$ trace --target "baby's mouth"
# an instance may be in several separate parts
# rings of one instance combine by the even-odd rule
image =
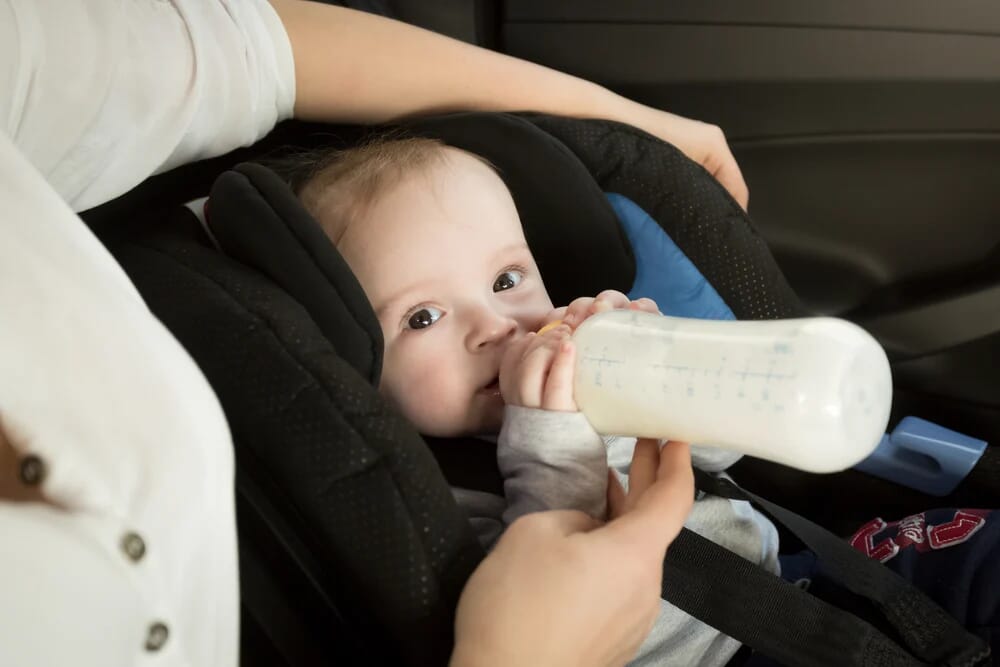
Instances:
[[[491,382],[484,386],[480,389],[480,393],[491,395],[500,395],[499,381],[499,377],[495,377]]]

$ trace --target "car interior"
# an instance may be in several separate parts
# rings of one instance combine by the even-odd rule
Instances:
[[[780,316],[831,315],[858,323],[883,346],[892,364],[893,402],[889,431],[910,415],[989,443],[969,474],[948,493],[937,496],[856,470],[820,476],[747,456],[728,471],[741,486],[844,537],[873,516],[898,517],[932,507],[996,507],[1000,496],[1000,383],[993,363],[1000,358],[1000,197],[991,168],[1000,158],[999,7],[983,0],[956,3],[847,1],[820,5],[771,0],[751,4],[721,0],[671,2],[372,0],[339,4],[382,14],[595,81],[640,102],[721,126],[750,189],[748,228],[763,241],[780,291],[789,295]],[[371,356],[372,325],[362,294],[329,290],[354,279],[342,261],[317,250],[310,222],[285,206],[280,184],[239,163],[270,159],[291,147],[352,143],[367,134],[364,128],[285,122],[255,146],[153,177],[131,193],[82,215],[128,271],[152,309],[191,352],[221,397],[236,439],[243,623],[242,664],[443,664],[447,659],[451,615],[462,584],[483,555],[446,491],[446,482],[491,488],[496,483],[495,456],[422,439],[367,388],[344,378],[377,379],[378,352]],[[235,203],[211,213],[215,248],[180,205],[210,193]],[[414,552],[414,514],[433,514],[434,545]],[[303,369],[335,409],[289,400],[303,390]],[[408,604],[396,592],[420,590],[420,577],[433,578],[439,590]],[[374,522],[384,523],[379,544],[357,547],[357,536]],[[544,118],[531,121],[573,146],[574,138]],[[296,364],[261,366],[258,359],[290,354]],[[334,455],[318,453],[331,448],[316,432],[338,439]],[[283,450],[262,443],[302,442]],[[910,463],[934,467],[932,458]]]
[[[462,13],[458,3],[395,4],[403,19],[595,81],[637,101],[721,126],[751,191],[749,214],[808,313],[840,316],[861,325],[883,345],[892,362],[894,401],[892,424],[911,414],[994,444],[1000,434],[1000,393],[991,362],[1000,357],[1000,204],[992,168],[1000,157],[997,76],[999,9],[989,2],[963,2],[960,8],[925,2],[888,3],[700,2],[482,2]],[[806,512],[821,513],[830,498],[837,498],[841,479],[794,474],[779,484],[772,476],[766,489],[769,497]],[[993,497],[985,476],[977,476],[960,487],[949,500],[961,504]],[[923,500],[905,489],[893,495],[896,512],[916,510]],[[740,479],[753,478],[756,461],[738,463]],[[860,518],[851,514],[843,524],[830,516],[829,522],[846,530]],[[869,484],[866,476],[848,474],[852,486]]]

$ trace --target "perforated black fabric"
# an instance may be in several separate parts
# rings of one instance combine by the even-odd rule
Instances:
[[[120,247],[116,255],[156,315],[178,337],[212,383],[231,424],[240,470],[258,476],[259,487],[267,489],[299,542],[305,545],[318,569],[310,574],[335,602],[348,612],[350,626],[370,647],[370,661],[417,665],[444,664],[450,651],[453,614],[463,584],[483,554],[428,449],[410,425],[389,408],[368,383],[336,353],[301,306],[257,274],[191,239],[187,210],[141,242]]]
[[[326,339],[335,345],[336,352],[373,385],[378,385],[382,360],[382,332],[374,312],[350,268],[328,240],[325,234],[277,176],[257,164],[242,164],[218,177],[211,190],[209,220],[213,236],[228,256],[259,271],[303,305]]]
[[[803,316],[805,311],[775,262],[769,250],[745,213],[713,177],[674,147],[638,129],[610,121],[598,120],[572,120],[529,114],[526,118],[565,143],[588,168],[604,191],[620,193],[633,200],[659,222],[671,238],[703,274],[739,319],[770,319]]]

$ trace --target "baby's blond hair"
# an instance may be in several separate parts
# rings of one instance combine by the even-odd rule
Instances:
[[[329,151],[318,160],[298,192],[300,199],[334,243],[338,244],[349,226],[365,215],[368,208],[378,197],[412,174],[430,172],[431,168],[445,162],[447,158],[446,145],[435,139],[418,137],[394,138],[377,138],[350,149]]]

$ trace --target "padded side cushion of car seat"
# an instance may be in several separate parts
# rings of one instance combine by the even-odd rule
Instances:
[[[180,208],[157,229],[150,225],[142,236],[116,248],[116,255],[154,314],[170,329],[198,364],[220,399],[234,437],[239,474],[251,474],[294,529],[293,541],[309,548],[307,561],[321,564],[309,576],[350,616],[353,631],[371,643],[373,655],[393,654],[400,658],[395,664],[444,664],[449,650],[453,615],[463,584],[484,554],[463,512],[458,508],[436,462],[416,432],[378,394],[333,345],[308,312],[268,278],[212,248],[189,210]]]
[[[607,197],[618,217],[632,245],[636,260],[636,277],[628,296],[632,299],[643,297],[653,298],[662,314],[678,317],[733,320],[735,315],[701,273],[666,233],[662,226],[631,200],[616,193],[608,193]]]
[[[805,316],[806,312],[778,266],[764,240],[755,229],[749,217],[715,178],[673,146],[639,129],[613,121],[599,120],[574,121],[541,114],[524,114],[525,118],[572,150],[602,190],[627,197],[659,223],[667,234],[707,280],[738,319],[773,319]]]
[[[207,212],[213,237],[230,257],[261,271],[302,304],[339,354],[373,385],[378,385],[381,369],[383,341],[379,323],[353,273],[322,231],[289,190],[287,185],[271,171],[257,164],[245,163],[220,175],[211,189]]]

